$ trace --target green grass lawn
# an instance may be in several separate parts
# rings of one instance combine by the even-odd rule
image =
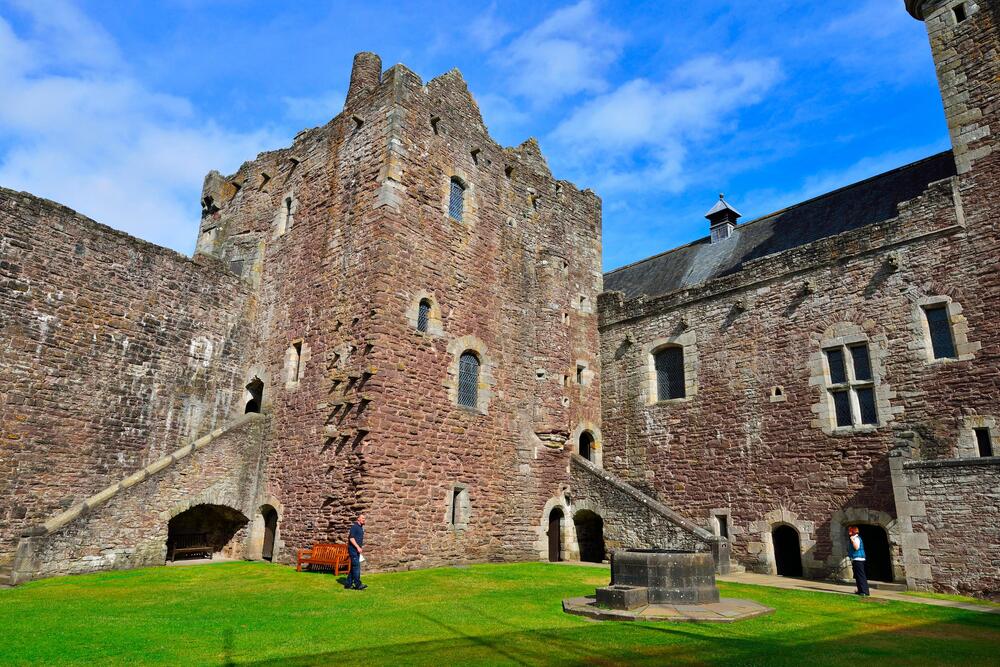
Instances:
[[[756,664],[823,665],[998,664],[1000,616],[916,604],[722,583],[723,596],[750,598],[777,609],[775,614],[733,624],[601,623],[563,614],[561,598],[590,593],[608,580],[606,569],[538,563],[447,568],[366,576],[367,592],[345,591],[332,575],[303,573],[278,565],[236,562],[204,566],[159,568],[50,579],[0,592],[0,663],[11,664],[315,664],[621,664]]]

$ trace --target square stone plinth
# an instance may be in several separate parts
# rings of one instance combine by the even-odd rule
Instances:
[[[620,610],[631,610],[648,605],[648,589],[644,587],[621,585],[612,585],[596,589],[596,600],[598,605]]]

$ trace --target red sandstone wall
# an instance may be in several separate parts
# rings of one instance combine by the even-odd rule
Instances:
[[[236,277],[100,225],[57,204],[0,188],[0,562],[9,561],[21,529],[40,522],[227,420],[242,409],[249,289]]]

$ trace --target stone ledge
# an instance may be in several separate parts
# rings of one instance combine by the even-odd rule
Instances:
[[[636,621],[705,622],[728,623],[774,613],[773,609],[750,600],[727,598],[722,598],[720,602],[692,605],[672,605],[660,604],[648,605],[631,610],[617,610],[598,607],[594,595],[562,600],[562,604],[564,613],[591,618],[597,620],[622,621]]]
[[[917,469],[925,469],[959,467],[996,466],[1000,466],[1000,456],[995,456],[991,457],[981,457],[954,459],[906,461],[902,465],[905,470]]]

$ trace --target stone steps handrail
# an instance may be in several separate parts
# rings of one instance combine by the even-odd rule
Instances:
[[[686,530],[705,542],[714,543],[719,541],[719,537],[689,520],[660,502],[650,497],[611,473],[599,467],[579,454],[573,453],[571,458],[572,463],[619,489],[674,524]]]
[[[158,459],[136,472],[113,484],[42,523],[29,528],[21,533],[21,537],[36,537],[49,535],[61,529],[73,521],[112,499],[119,493],[166,469],[175,463],[196,451],[204,448],[221,436],[254,420],[264,418],[260,413],[247,413],[235,419],[188,444]]]

